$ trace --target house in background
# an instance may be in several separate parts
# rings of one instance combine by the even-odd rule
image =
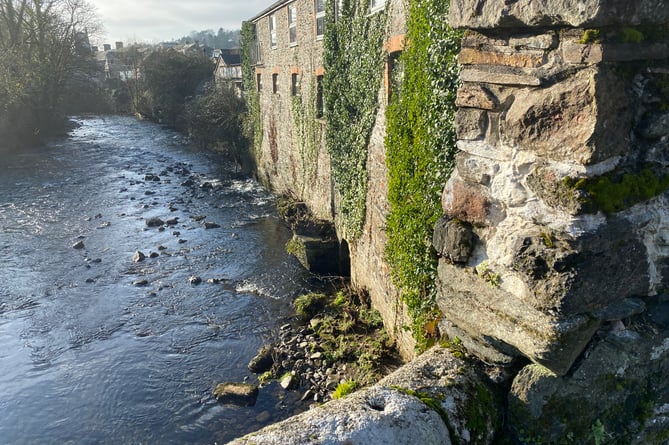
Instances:
[[[215,80],[218,85],[227,85],[235,88],[235,89],[240,95],[243,90],[242,71],[241,51],[238,47],[233,49],[218,49],[214,50],[215,69]]]

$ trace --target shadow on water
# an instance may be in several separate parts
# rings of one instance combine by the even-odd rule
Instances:
[[[0,167],[0,339],[0,436],[6,444],[53,443],[222,443],[303,409],[296,400],[300,394],[287,393],[272,385],[263,389],[254,408],[219,405],[210,394],[216,383],[256,379],[245,367],[258,349],[292,313],[290,303],[295,296],[321,285],[284,252],[289,233],[276,216],[273,198],[255,182],[237,174],[233,164],[215,154],[192,148],[177,134],[156,125],[124,117],[80,118],[80,126],[68,137],[41,148],[2,152]],[[142,251],[148,258],[133,263],[134,251]],[[165,225],[147,226],[149,218],[160,218]],[[188,281],[195,275],[203,280],[198,286]]]

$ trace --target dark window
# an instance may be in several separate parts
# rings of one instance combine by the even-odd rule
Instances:
[[[278,75],[277,73],[273,73],[272,76],[272,91],[274,94],[278,93],[279,88]]]
[[[262,90],[262,76],[259,72],[256,76],[257,84],[257,88],[258,92],[261,92]]]
[[[296,7],[295,3],[291,3],[288,7],[288,20],[289,36],[289,40],[291,45],[297,45],[296,16]]]
[[[300,94],[299,75],[296,73],[292,73],[291,78],[291,93],[293,96],[297,96]]]
[[[323,86],[323,77],[324,76],[320,75],[316,77],[316,117],[321,119],[324,115],[324,109]]]

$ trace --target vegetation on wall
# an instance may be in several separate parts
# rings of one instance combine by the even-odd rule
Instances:
[[[293,128],[297,137],[301,162],[301,169],[304,175],[301,194],[308,193],[308,188],[310,184],[310,180],[315,179],[318,171],[318,153],[321,142],[323,131],[323,125],[321,120],[317,119],[316,108],[316,93],[317,87],[313,76],[310,76],[310,80],[309,97],[304,97],[301,92],[292,96],[292,108]]]
[[[425,326],[432,325],[435,317],[436,279],[437,260],[431,245],[434,224],[442,212],[440,202],[442,190],[454,166],[456,138],[453,123],[455,115],[455,96],[459,80],[459,69],[455,58],[460,49],[461,34],[448,27],[448,2],[435,0],[417,0],[410,3],[407,39],[408,44],[399,61],[404,78],[397,85],[398,90],[392,97],[386,114],[387,122],[386,154],[389,178],[389,195],[390,211],[387,221],[388,242],[386,252],[395,285],[399,288],[402,300],[406,303],[411,317],[414,336],[422,347],[426,346],[429,333]]]
[[[253,142],[253,147],[259,147],[262,141],[263,133],[259,94],[257,90],[255,72],[256,52],[256,34],[255,25],[249,21],[242,23],[241,36],[242,72],[243,84],[247,106],[247,112],[244,118],[244,133],[248,140]]]
[[[367,149],[376,117],[378,106],[378,92],[381,85],[383,69],[383,46],[386,18],[385,11],[369,15],[369,2],[365,0],[343,0],[340,11],[335,11],[336,2],[329,2],[326,14],[326,33],[324,43],[324,64],[326,72],[323,85],[326,128],[326,146],[331,157],[332,173],[340,202],[340,213],[343,235],[351,240],[357,238],[361,233],[365,218],[367,183]]]

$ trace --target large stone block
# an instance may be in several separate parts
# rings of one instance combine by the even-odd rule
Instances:
[[[595,312],[629,297],[646,295],[649,290],[650,280],[647,250],[641,237],[630,222],[622,218],[610,218],[609,223],[600,227],[597,231],[577,238],[556,236],[549,231],[517,240],[513,268],[521,275],[529,293],[524,302],[541,311],[554,311],[561,316],[572,316],[578,314]]]
[[[525,303],[516,296],[495,286],[494,281],[477,275],[473,270],[454,266],[441,261],[438,270],[438,283],[439,289],[437,303],[445,318],[475,340],[492,347],[510,356],[525,356],[549,369],[560,376],[566,373],[590,340],[600,323],[587,315],[577,315],[566,317],[540,311]],[[493,270],[488,276],[492,276]]]
[[[644,24],[661,24],[669,22],[669,10],[663,0],[606,0],[519,0],[515,1],[501,0],[452,0],[450,4],[450,13],[449,20],[452,26],[458,28],[488,29],[497,28],[549,27],[560,26],[581,27],[630,26]]]
[[[594,442],[593,435],[612,438],[613,443],[640,444],[666,444],[669,419],[666,414],[669,401],[669,341],[666,326],[649,321],[637,320],[627,327],[618,321],[599,333],[602,340],[593,342],[569,375],[559,377],[536,365],[524,367],[514,380],[509,397],[509,424],[517,439],[522,443],[532,440],[538,443],[558,443],[569,435],[573,444],[590,444]],[[667,313],[666,303],[651,309],[651,317],[655,313]]]
[[[576,162],[587,165],[597,163],[626,153],[629,148],[629,140],[633,119],[625,91],[627,87],[614,74],[595,68],[590,68],[581,71],[565,80],[547,88],[527,88],[518,91],[514,101],[500,124],[501,139],[505,144],[534,152],[538,156],[555,161],[568,162]]]

